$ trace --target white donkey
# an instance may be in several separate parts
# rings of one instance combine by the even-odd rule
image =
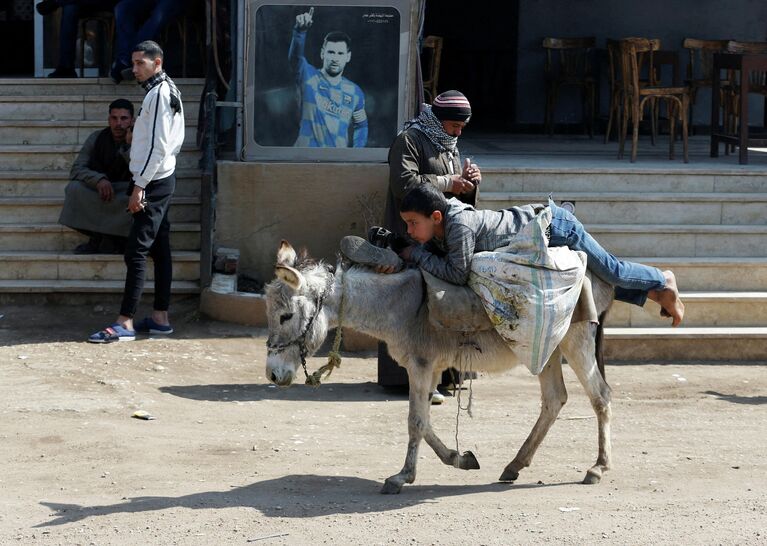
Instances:
[[[286,388],[294,381],[302,363],[322,345],[329,329],[338,326],[340,305],[343,290],[343,326],[368,334],[387,343],[391,356],[407,369],[410,384],[408,428],[409,438],[405,463],[400,472],[386,479],[381,493],[398,493],[404,484],[415,482],[418,446],[424,438],[443,463],[465,470],[480,468],[476,458],[470,451],[460,453],[445,446],[432,429],[430,422],[430,394],[436,386],[443,370],[456,365],[458,356],[470,359],[471,369],[491,372],[507,370],[518,364],[518,359],[494,329],[471,334],[472,341],[481,351],[465,347],[459,334],[433,327],[429,321],[420,271],[411,269],[387,276],[359,266],[344,269],[340,263],[336,269],[297,255],[288,242],[282,241],[277,256],[276,279],[266,286],[269,335],[266,375],[271,382]],[[500,481],[516,481],[521,469],[529,466],[535,453],[567,399],[561,364],[563,354],[588,395],[598,421],[598,454],[596,462],[587,472],[583,483],[596,484],[610,465],[611,451],[610,428],[610,389],[596,363],[597,326],[587,321],[571,324],[567,334],[538,377],[542,395],[541,413],[531,432],[514,459],[503,470]],[[607,308],[612,298],[612,288],[601,282],[594,282],[594,295],[600,316]]]

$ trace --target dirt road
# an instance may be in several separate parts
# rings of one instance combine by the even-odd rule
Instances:
[[[607,375],[613,390],[613,467],[599,486],[578,484],[596,456],[596,424],[587,401],[569,368],[565,370],[570,400],[531,465],[514,485],[495,482],[532,427],[538,412],[538,382],[521,369],[499,376],[482,376],[473,384],[474,418],[460,416],[459,446],[474,452],[483,468],[467,472],[443,466],[425,444],[421,448],[417,481],[395,497],[377,493],[383,480],[401,468],[406,447],[406,398],[375,385],[375,359],[346,357],[341,368],[317,391],[300,385],[283,391],[265,384],[265,332],[197,319],[190,306],[177,312],[174,337],[100,346],[83,343],[84,336],[109,321],[109,313],[91,308],[34,308],[29,306],[0,308],[0,447],[0,544],[126,545],[269,544],[767,544],[767,365],[670,365],[608,366]],[[436,428],[448,445],[455,444],[456,402],[450,397],[445,405],[432,409]],[[138,409],[157,417],[149,422],[130,417]],[[316,369],[324,359],[312,358],[309,366]]]

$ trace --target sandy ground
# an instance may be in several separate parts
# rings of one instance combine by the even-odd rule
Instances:
[[[483,468],[466,472],[442,465],[425,444],[421,449],[417,482],[395,497],[377,493],[383,480],[400,469],[405,453],[407,399],[375,385],[375,358],[345,357],[342,367],[318,391],[300,385],[283,391],[265,384],[265,331],[200,320],[189,305],[177,312],[173,338],[98,346],[81,340],[111,317],[93,307],[0,308],[0,441],[0,544],[189,544],[767,544],[767,365],[625,365],[608,367],[607,377],[613,388],[613,468],[598,486],[578,484],[596,456],[596,424],[587,401],[569,368],[564,371],[571,399],[532,463],[513,486],[495,481],[531,429],[538,412],[538,382],[521,369],[497,376],[482,375],[473,385],[474,419],[460,415],[459,447],[473,450]],[[436,427],[448,445],[455,445],[456,401],[452,398],[432,411]],[[145,410],[157,418],[148,422],[130,418],[135,410]],[[313,357],[311,369],[325,362]]]

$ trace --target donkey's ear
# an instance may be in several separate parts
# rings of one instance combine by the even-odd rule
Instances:
[[[305,283],[303,275],[295,268],[285,265],[277,265],[275,269],[276,277],[290,286],[293,290],[298,291],[303,287]]]
[[[287,266],[291,267],[295,266],[297,256],[295,251],[288,241],[282,240],[278,249],[277,254],[277,258],[276,262],[278,266]]]

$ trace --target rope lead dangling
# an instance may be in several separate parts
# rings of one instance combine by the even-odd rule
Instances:
[[[342,328],[344,309],[344,278],[342,269],[341,276],[341,290],[338,315],[338,324],[332,348],[328,355],[328,363],[324,365],[310,375],[306,371],[306,366],[304,369],[306,376],[305,384],[315,387],[319,387],[324,374],[327,373],[326,377],[330,377],[334,368],[340,368],[341,362],[340,347],[342,339]]]

